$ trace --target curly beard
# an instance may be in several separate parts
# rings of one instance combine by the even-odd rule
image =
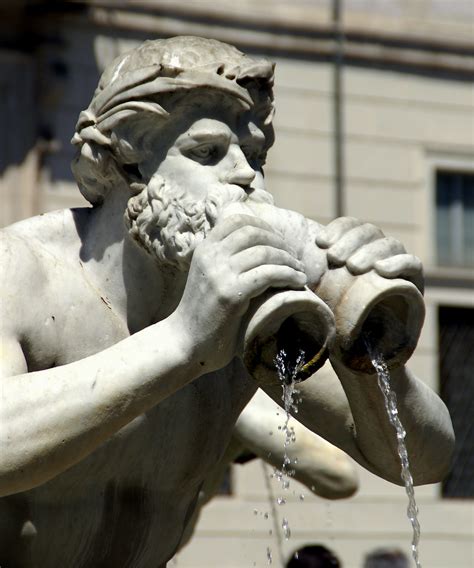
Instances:
[[[243,189],[236,186],[219,185],[214,190],[210,189],[206,199],[199,201],[189,198],[185,188],[178,187],[161,176],[155,175],[147,186],[137,195],[129,199],[124,217],[131,236],[161,263],[169,265],[183,271],[188,270],[194,250],[216,223],[222,210],[232,203],[248,200],[270,203],[274,202],[271,195],[263,190],[254,190],[250,198]]]

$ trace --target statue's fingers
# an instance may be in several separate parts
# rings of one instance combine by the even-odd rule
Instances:
[[[284,265],[261,265],[244,273],[239,276],[239,284],[250,298],[258,296],[264,292],[269,288],[282,288],[301,289],[306,285],[307,279],[304,273]]]
[[[371,242],[384,237],[383,232],[378,228],[371,224],[363,224],[352,229],[343,235],[328,251],[327,255],[328,263],[333,266],[343,266],[349,258],[358,250],[363,246]]]
[[[348,260],[346,264],[350,272],[354,274],[362,274],[371,270],[376,262],[391,257],[405,253],[406,251],[403,245],[398,240],[391,237],[384,237],[371,242],[357,250]]]
[[[235,271],[239,273],[243,273],[259,266],[267,264],[274,265],[283,265],[304,273],[304,264],[288,252],[279,248],[265,245],[258,245],[241,251],[232,257],[232,264]]]
[[[374,264],[374,268],[378,274],[386,278],[402,278],[411,281],[423,294],[424,288],[424,282],[423,267],[419,258],[413,255],[404,253],[378,261]]]
[[[285,250],[296,256],[293,250],[290,250],[289,244],[279,235],[275,232],[271,230],[267,230],[265,226],[254,226],[246,225],[238,228],[233,231],[223,239],[226,250],[231,254],[236,254],[244,250],[257,246],[269,246],[278,249]]]
[[[222,240],[241,228],[247,226],[257,227],[272,233],[273,231],[270,225],[256,216],[243,214],[233,214],[218,221],[214,228],[210,232],[208,237],[212,240]]]
[[[340,217],[331,222],[325,227],[322,228],[315,240],[316,244],[321,248],[328,248],[335,244],[341,237],[345,233],[358,226],[361,225],[361,221],[352,217]]]

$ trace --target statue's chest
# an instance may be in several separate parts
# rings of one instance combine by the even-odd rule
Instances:
[[[82,359],[112,346],[129,335],[126,323],[122,321],[109,305],[106,300],[92,294],[88,290],[82,294],[67,293],[62,297],[38,299],[32,307],[32,328],[25,336],[22,346],[27,362],[29,371],[41,370],[63,365]]]
[[[221,456],[230,437],[231,430],[240,412],[253,394],[255,386],[247,376],[241,362],[236,360],[226,368],[196,379],[142,415],[137,417],[98,448],[84,460],[52,480],[38,491],[48,500],[56,500],[56,494],[69,499],[81,495],[85,486],[105,487],[112,479],[126,485],[153,486],[153,490],[164,491],[168,487],[198,487],[206,473]],[[79,292],[71,285],[69,294],[51,301],[36,304],[35,322],[42,322],[30,336],[27,355],[29,371],[67,364],[94,354],[111,346],[128,337],[129,331],[105,301],[83,289]]]
[[[112,479],[124,486],[146,485],[151,492],[166,493],[178,490],[191,495],[195,493],[208,473],[221,457],[230,438],[233,426],[240,412],[254,392],[246,377],[236,375],[234,368],[230,367],[221,371],[200,377],[124,427],[84,460],[45,485],[44,490],[38,489],[48,500],[62,498],[66,495],[80,498],[85,486],[105,487]]]
[[[121,461],[125,471],[129,461],[136,465],[140,464],[141,475],[153,480],[160,480],[161,487],[191,484],[199,485],[209,468],[219,460],[229,440],[232,428],[239,413],[249,396],[228,369],[199,378],[159,404],[124,428],[110,442],[110,448],[104,448],[105,452],[115,452],[115,448],[120,448],[115,460]],[[134,471],[128,471],[133,478]]]

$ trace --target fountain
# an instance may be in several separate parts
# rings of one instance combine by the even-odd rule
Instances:
[[[355,277],[346,267],[332,268],[328,263],[320,248],[314,247],[312,229],[304,217],[295,212],[248,200],[230,205],[222,212],[222,218],[237,214],[255,215],[264,220],[291,245],[305,265],[310,278],[305,290],[269,291],[252,304],[243,326],[243,359],[250,373],[261,383],[276,384],[275,361],[283,348],[286,354],[285,359],[293,362],[302,356],[304,360],[297,366],[295,381],[301,381],[312,375],[325,363],[330,351],[354,371],[371,374],[375,371],[363,338],[370,335],[373,347],[383,358],[389,368],[406,363],[415,349],[423,324],[425,311],[423,298],[418,288],[409,280],[398,278],[383,278],[374,269]],[[319,269],[312,275],[315,266]]]
[[[350,255],[376,239],[390,275],[378,273],[375,258],[355,274],[349,260],[335,268],[328,259],[331,251],[319,238],[326,229],[302,215],[275,207],[263,181],[263,159],[273,140],[273,64],[266,59],[250,57],[222,42],[189,36],[147,42],[116,60],[104,72],[88,108],[80,113],[73,140],[77,152],[72,166],[79,188],[92,207],[50,213],[14,225],[3,232],[4,302],[0,304],[6,349],[3,365],[0,441],[0,505],[8,516],[0,527],[1,565],[38,565],[44,568],[130,565],[139,568],[165,566],[176,550],[193,513],[200,487],[222,456],[239,414],[261,385],[270,395],[278,381],[273,359],[285,349],[302,390],[312,382],[307,380],[330,357],[334,372],[330,379],[336,387],[304,401],[300,408],[308,428],[330,440],[384,478],[394,477],[390,451],[380,440],[376,427],[386,427],[364,411],[374,388],[365,376],[376,373],[360,339],[370,330],[389,368],[402,365],[414,349],[424,312],[419,291],[403,278],[406,269],[421,273],[410,254],[398,260],[388,242],[373,225],[361,235],[350,226],[336,239]],[[448,412],[439,398],[402,368],[402,379],[410,382],[410,399],[401,400],[407,428],[416,433],[423,451],[413,457],[411,466],[425,483],[439,481],[446,471],[454,442]],[[221,219],[227,205],[238,202],[248,212]],[[346,429],[351,420],[358,439]]]

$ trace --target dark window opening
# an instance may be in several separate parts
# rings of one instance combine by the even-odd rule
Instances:
[[[474,309],[453,307],[439,307],[439,353],[440,393],[450,412],[456,437],[455,451],[451,471],[442,484],[442,497],[474,498]]]

